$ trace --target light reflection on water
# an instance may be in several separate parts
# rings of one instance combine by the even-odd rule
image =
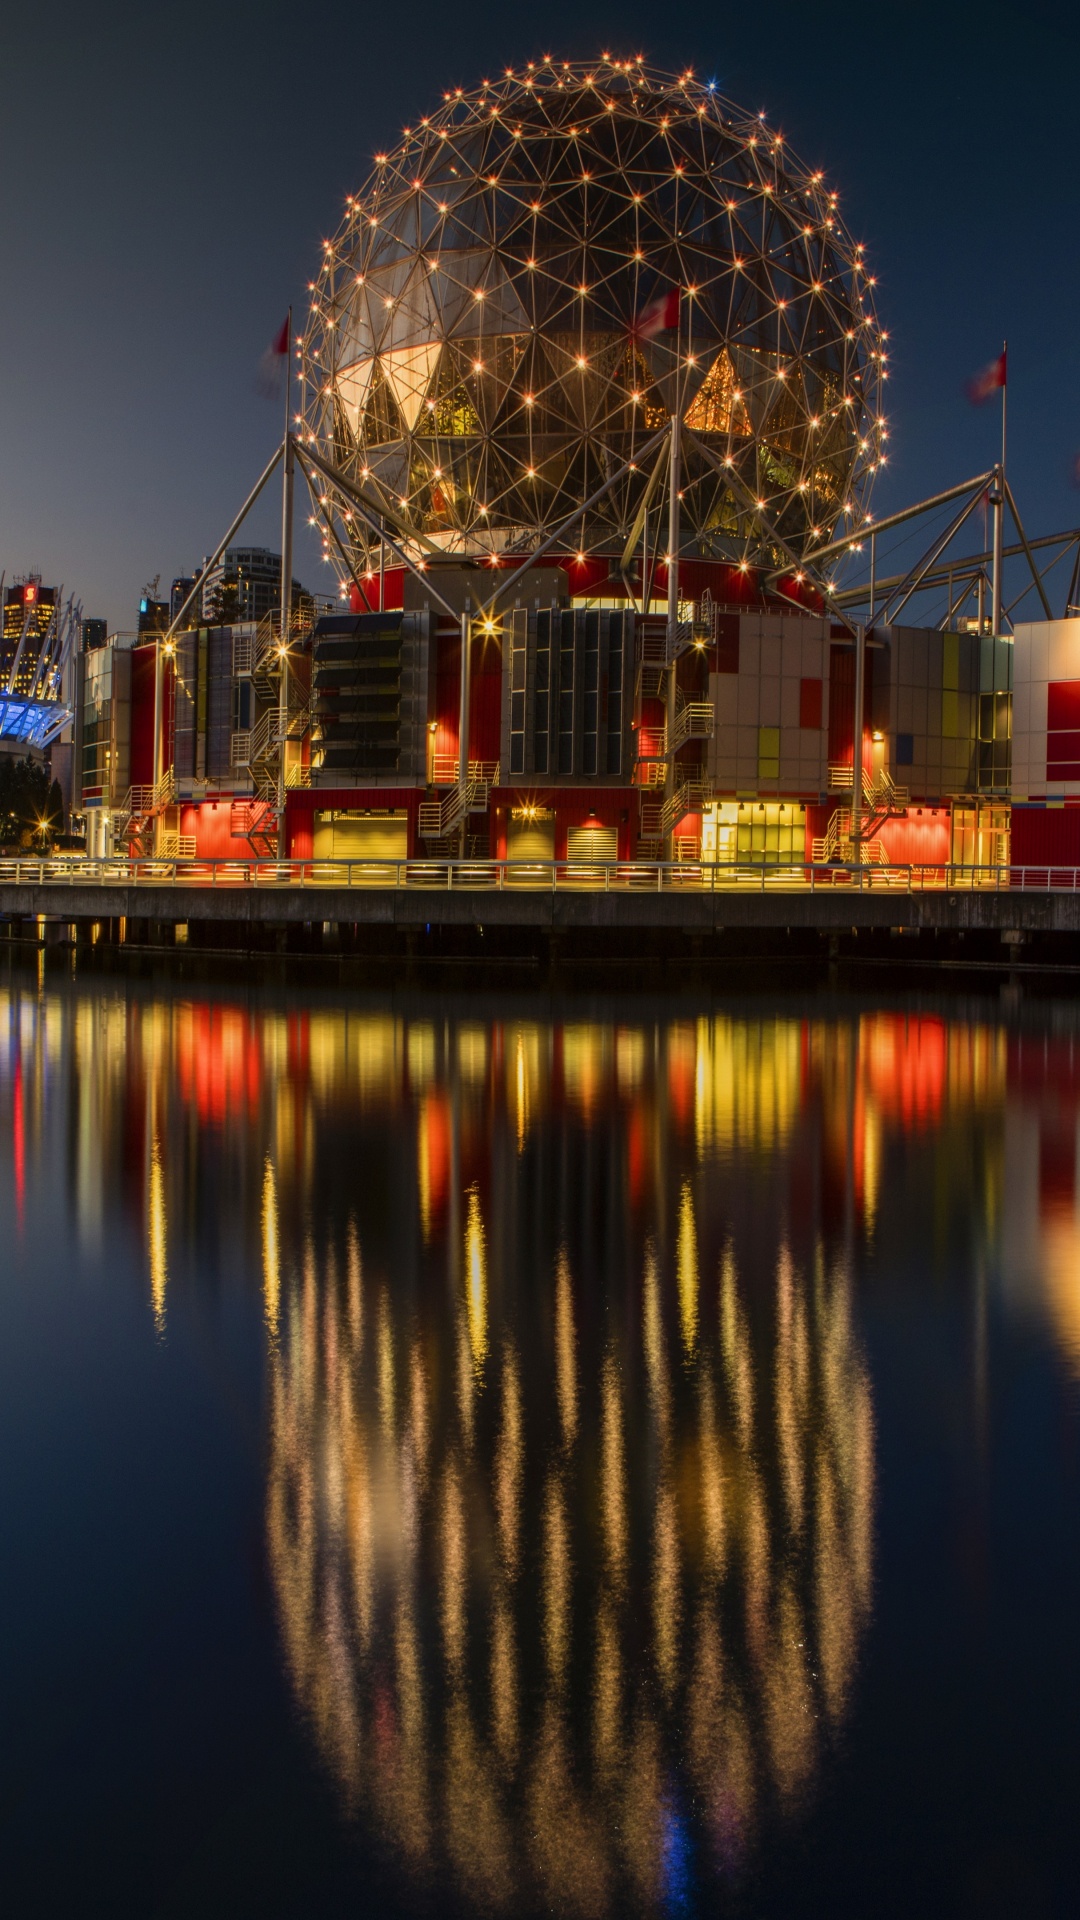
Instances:
[[[62,1088],[69,1198],[84,1247],[101,1245],[118,1205],[141,1239],[148,1315],[158,1340],[197,1269],[238,1260],[262,1294],[267,1376],[265,1535],[287,1682],[346,1816],[377,1836],[401,1870],[470,1908],[601,1914],[621,1904],[677,1909],[806,1812],[843,1741],[873,1620],[877,1483],[874,1395],[859,1325],[856,1274],[870,1249],[895,1240],[944,1262],[959,1225],[975,1258],[995,1262],[1019,1311],[1044,1315],[1080,1377],[1080,1262],[1075,1159],[1080,1066],[1071,1036],[1028,1035],[990,1020],[891,1010],[549,1018],[362,1007],[295,1010],[101,991],[52,994],[0,988],[0,1069],[16,1222]]]

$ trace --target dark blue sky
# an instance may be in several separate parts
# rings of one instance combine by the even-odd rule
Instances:
[[[287,10],[251,1],[34,6],[19,0],[0,25],[0,346],[0,566],[75,586],[87,610],[129,629],[144,581],[182,571],[213,546],[274,446],[279,413],[254,393],[256,363],[292,300],[300,310],[321,237],[337,228],[344,195],[363,184],[373,153],[452,84],[473,85],[490,71],[549,51],[582,58],[609,48],[710,75],[738,103],[767,110],[802,158],[824,166],[877,273],[879,312],[892,337],[891,469],[873,500],[876,514],[976,473],[996,456],[997,408],[969,409],[962,383],[1010,339],[1010,476],[1030,534],[1080,523],[1070,468],[1080,447],[1080,251],[1076,236],[1076,83],[1080,30],[1070,1],[866,0],[864,7],[760,1],[730,10],[702,4],[551,5],[539,16],[505,4],[371,6],[334,0]],[[326,570],[302,540],[297,571],[313,587]],[[250,534],[276,546],[275,508],[269,506]]]

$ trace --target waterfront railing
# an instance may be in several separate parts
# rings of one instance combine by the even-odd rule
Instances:
[[[227,859],[110,857],[97,859],[54,857],[0,859],[0,885],[33,887],[275,889],[331,889],[478,891],[716,893],[731,891],[794,892],[846,890],[867,893],[941,891],[1080,891],[1080,868],[1038,865],[880,864],[858,866],[837,862],[779,865],[774,863],[634,860],[505,861],[476,858],[432,859]]]

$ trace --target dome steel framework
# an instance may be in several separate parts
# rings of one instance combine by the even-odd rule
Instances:
[[[377,164],[325,251],[301,342],[299,442],[326,462],[324,496],[351,564],[370,569],[379,526],[411,554],[526,555],[586,501],[601,495],[559,543],[565,551],[616,552],[638,537],[668,454],[672,416],[680,420],[680,552],[774,566],[806,560],[835,533],[860,524],[887,433],[880,406],[888,346],[873,309],[873,280],[822,176],[794,158],[781,134],[695,79],[607,58],[589,64],[537,62],[472,91],[454,90]]]

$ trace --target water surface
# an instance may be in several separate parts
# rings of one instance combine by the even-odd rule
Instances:
[[[1076,1177],[1080,1007],[813,998],[603,1003],[210,991],[9,971],[0,976],[0,1886],[13,1913],[114,1915],[1052,1913],[1074,1912],[1080,1596],[1080,1237]]]

